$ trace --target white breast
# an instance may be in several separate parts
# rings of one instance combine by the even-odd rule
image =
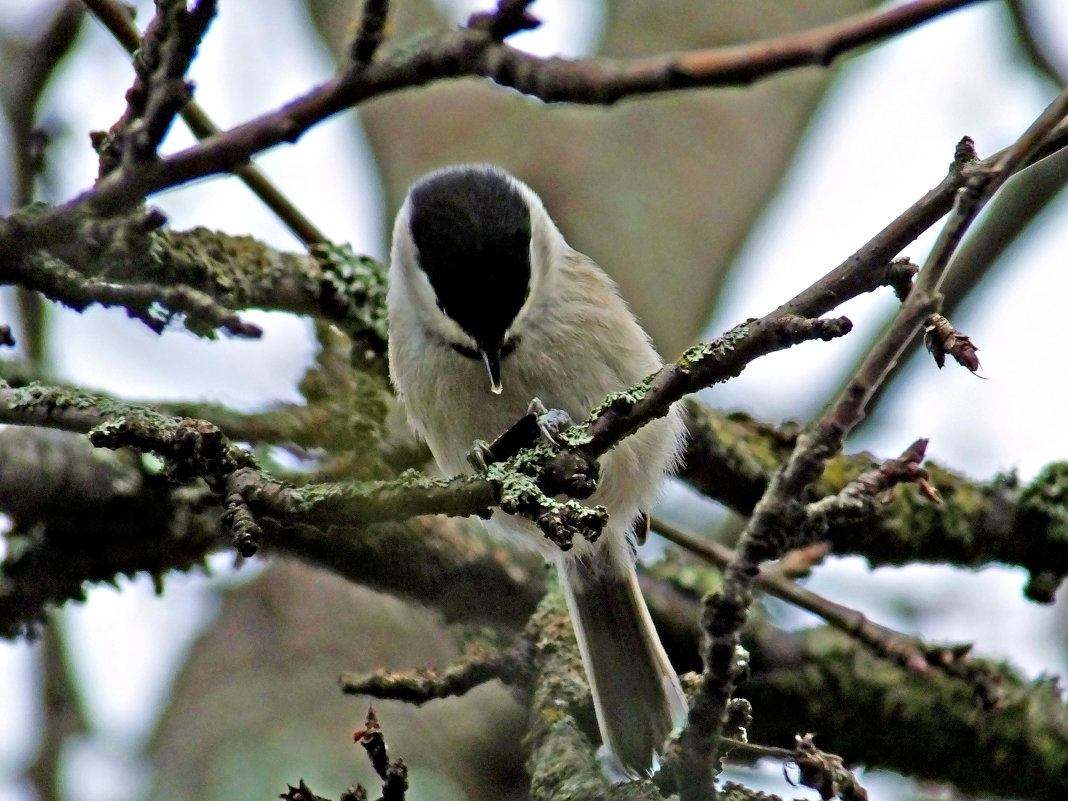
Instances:
[[[608,277],[587,258],[573,252],[553,278],[557,286],[539,294],[554,301],[530,308],[523,317],[516,350],[502,361],[502,395],[491,394],[484,364],[455,352],[448,342],[422,325],[405,298],[390,294],[390,373],[414,430],[426,440],[440,469],[448,475],[472,471],[465,458],[476,439],[492,441],[523,415],[535,396],[548,407],[563,409],[579,422],[610,393],[630,387],[661,366],[660,360]],[[601,480],[597,491],[586,503],[604,505],[610,514],[610,529],[628,528],[631,520],[654,501],[665,473],[674,466],[683,433],[682,419],[675,411],[622,441],[601,458]],[[523,521],[519,526],[499,512],[494,519],[502,527],[530,532],[534,528]]]

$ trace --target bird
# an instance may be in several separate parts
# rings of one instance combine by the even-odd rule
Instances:
[[[660,357],[611,278],[588,257],[570,247],[533,189],[509,173],[490,164],[457,164],[433,171],[411,185],[395,219],[390,258],[388,293],[388,360],[392,384],[414,432],[425,440],[439,469],[446,474],[470,473],[472,444],[497,437],[524,415],[534,402],[580,421],[610,394],[630,387],[663,366]],[[626,437],[600,458],[600,477],[594,494],[583,503],[604,505],[609,515],[603,533],[595,542],[580,541],[566,551],[548,542],[531,521],[495,510],[487,525],[496,532],[534,543],[557,565],[591,693],[603,747],[600,752],[608,776],[621,780],[651,776],[673,732],[682,726],[688,713],[685,695],[656,632],[637,583],[636,548],[648,529],[648,511],[678,462],[686,434],[683,415],[675,408]]]

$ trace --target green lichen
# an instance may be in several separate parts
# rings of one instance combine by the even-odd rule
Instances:
[[[102,416],[125,416],[134,412],[149,414],[149,410],[140,408],[103,396],[68,387],[44,385],[38,382],[31,383],[13,390],[12,401],[9,406],[12,410],[26,411],[36,409],[45,411],[73,409],[78,410],[96,410]]]
[[[932,483],[943,496],[943,503],[935,504],[913,485],[903,485],[896,488],[891,497],[893,502],[883,508],[878,527],[886,544],[892,543],[895,554],[895,563],[903,564],[909,561],[931,559],[932,541],[940,542],[941,558],[951,557],[962,564],[983,562],[990,556],[979,541],[977,524],[988,511],[989,500],[981,487],[967,483],[935,464],[926,462],[925,467]]]
[[[653,376],[648,376],[639,383],[626,389],[609,394],[603,401],[590,412],[589,420],[595,419],[610,411],[627,412],[648,395],[650,384]]]
[[[280,288],[296,285],[302,286],[298,293],[306,298],[315,297],[316,287],[307,277],[308,270],[302,267],[303,256],[278,252],[249,236],[236,236],[200,227],[184,231],[161,231],[154,235],[146,263],[142,264],[143,276],[165,285],[185,285],[199,289],[231,307],[238,308],[265,304],[266,299],[281,296]]]
[[[710,413],[710,409],[697,402],[686,405],[692,421],[696,410],[700,415],[700,424],[707,429],[715,440],[729,446],[728,453],[732,461],[742,475],[772,474],[780,465],[788,450],[781,441],[761,431],[754,432],[755,424],[747,415],[738,414],[724,415]]]
[[[507,513],[524,517],[536,523],[549,540],[565,551],[573,547],[573,536],[580,535],[591,541],[596,539],[608,520],[607,511],[603,506],[590,507],[570,498],[559,500],[546,495],[539,486],[539,478],[554,454],[553,448],[544,442],[502,463],[496,463],[488,466],[484,476],[498,488],[498,506]]]
[[[349,324],[347,333],[377,354],[384,353],[388,335],[388,325],[386,303],[388,268],[383,264],[367,256],[356,254],[349,244],[328,243],[316,247],[313,251],[323,275],[323,302],[341,310]]]
[[[1045,467],[1028,487],[1023,490],[1020,497],[1021,514],[1025,515],[1036,523],[1041,520],[1046,520],[1047,538],[1063,542],[1068,541],[1068,462],[1055,462]]]
[[[592,442],[592,437],[590,433],[590,428],[588,423],[583,423],[571,427],[557,434],[557,439],[569,447],[576,449],[580,449]]]
[[[691,373],[695,368],[708,359],[719,355],[724,349],[728,350],[731,348],[724,348],[720,340],[710,343],[697,343],[686,350],[676,361],[676,365],[682,372]]]
[[[835,494],[857,479],[860,475],[874,466],[874,460],[863,454],[857,457],[846,457],[832,458],[825,463],[824,471],[816,486],[816,494],[820,496]]]
[[[40,418],[42,424],[86,434],[93,446],[114,449],[127,446],[143,452],[155,452],[167,461],[169,474],[177,481],[184,481],[197,476],[220,477],[240,467],[256,465],[249,453],[230,444],[218,428],[202,421],[166,416],[150,408],[66,387],[55,387],[32,383],[11,391],[10,399],[5,405],[9,411],[20,413],[22,420]]]
[[[341,506],[357,508],[364,502],[369,503],[379,499],[388,490],[402,495],[403,491],[445,489],[452,479],[431,477],[417,470],[406,470],[390,480],[365,481],[325,482],[307,485],[292,489],[291,496],[296,514],[304,514],[312,510]]]
[[[704,362],[710,359],[720,358],[724,355],[734,350],[736,346],[750,335],[749,324],[755,321],[755,318],[751,318],[727,331],[717,339],[709,343],[697,343],[685,351],[676,363],[677,367],[684,372],[689,373],[696,369]]]

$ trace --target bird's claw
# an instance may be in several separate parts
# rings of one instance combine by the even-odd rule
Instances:
[[[561,446],[556,437],[561,433],[574,425],[574,421],[566,411],[559,409],[547,409],[540,399],[535,398],[529,403],[527,414],[535,416],[538,429],[542,438],[556,447]]]
[[[494,461],[493,453],[490,446],[486,441],[479,439],[474,442],[471,449],[466,456],[468,463],[478,472],[482,472],[486,470],[489,464]]]

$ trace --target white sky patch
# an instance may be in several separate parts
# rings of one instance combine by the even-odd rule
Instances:
[[[537,56],[545,57],[554,56],[577,58],[593,53],[599,44],[606,20],[607,10],[605,0],[538,0],[529,7],[530,13],[541,21],[541,25],[532,30],[519,33],[508,38],[508,44]],[[435,0],[436,5],[451,22],[457,25],[464,25],[472,13],[492,10],[496,5],[494,0]]]
[[[214,594],[205,594],[203,578],[194,574],[169,573],[165,581],[165,596],[157,596],[148,577],[120,581],[118,588],[103,585],[91,589],[87,603],[69,605],[62,611],[68,645],[78,656],[76,670],[80,686],[87,690],[82,695],[83,708],[95,731],[105,738],[135,746],[149,735],[169,695],[174,673],[202,626],[213,618],[219,603]]]

